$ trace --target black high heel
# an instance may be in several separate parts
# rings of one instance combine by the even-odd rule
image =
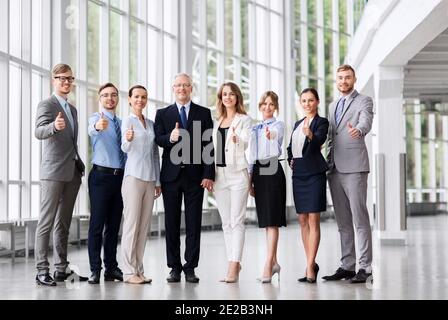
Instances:
[[[303,277],[296,280],[299,282],[306,282],[307,281],[306,272],[305,270],[305,277]]]
[[[306,282],[309,283],[316,283],[316,281],[318,274],[319,270],[319,267],[317,263],[315,263],[314,268],[315,273],[315,277],[314,278],[310,278],[306,277]]]

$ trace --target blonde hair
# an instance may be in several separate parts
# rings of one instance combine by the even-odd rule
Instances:
[[[225,86],[230,87],[231,91],[236,94],[237,98],[236,107],[236,112],[239,114],[247,114],[244,107],[244,101],[243,96],[239,87],[235,83],[231,82],[227,82],[223,84],[222,84],[217,93],[216,112],[217,110],[217,119],[225,118],[227,115],[227,111],[222,101],[222,93]]]

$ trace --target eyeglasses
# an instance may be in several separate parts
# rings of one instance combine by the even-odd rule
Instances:
[[[113,98],[117,98],[118,96],[118,94],[117,93],[113,93],[111,94],[101,94],[100,97],[103,98],[109,98],[109,97]]]
[[[181,88],[181,87],[185,89],[186,88],[190,88],[191,86],[191,84],[187,84],[183,83],[185,84],[174,84],[173,87],[176,88]]]
[[[64,82],[73,83],[75,79],[74,77],[57,76],[56,76],[55,75],[54,79],[59,79],[61,83],[62,82],[63,83]]]

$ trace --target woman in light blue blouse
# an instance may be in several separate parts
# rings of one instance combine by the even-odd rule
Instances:
[[[250,142],[250,179],[251,183],[250,194],[255,197],[256,208],[259,227],[266,229],[267,248],[267,256],[262,275],[258,280],[263,283],[270,283],[272,277],[276,272],[278,275],[278,281],[280,276],[280,266],[277,261],[277,248],[279,233],[279,227],[286,226],[286,181],[284,172],[278,158],[282,153],[282,145],[284,134],[284,123],[275,118],[274,114],[279,111],[278,96],[272,91],[267,91],[262,96],[259,103],[259,109],[262,113],[263,118],[263,122],[253,127]]]
[[[159,197],[161,193],[159,155],[158,147],[155,143],[154,122],[143,116],[143,111],[147,104],[148,99],[147,90],[142,86],[138,85],[129,89],[129,103],[131,107],[131,115],[122,122],[122,149],[127,155],[122,191],[124,208],[123,215],[124,219],[121,244],[123,264],[123,278],[126,283],[136,284],[151,283],[152,280],[144,276],[143,257],[155,198]]]

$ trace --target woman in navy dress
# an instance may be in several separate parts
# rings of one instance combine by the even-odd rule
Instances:
[[[315,259],[318,249],[320,238],[320,212],[326,211],[326,178],[327,164],[321,152],[321,148],[327,137],[329,123],[327,119],[318,115],[319,96],[316,90],[312,88],[308,88],[303,90],[300,96],[300,102],[305,114],[304,118],[296,122],[294,128],[288,148],[288,161],[293,172],[292,180],[293,182],[293,193],[296,210],[301,229],[301,234],[307,260],[307,264],[305,277],[298,279],[299,282],[315,283],[319,269]]]

